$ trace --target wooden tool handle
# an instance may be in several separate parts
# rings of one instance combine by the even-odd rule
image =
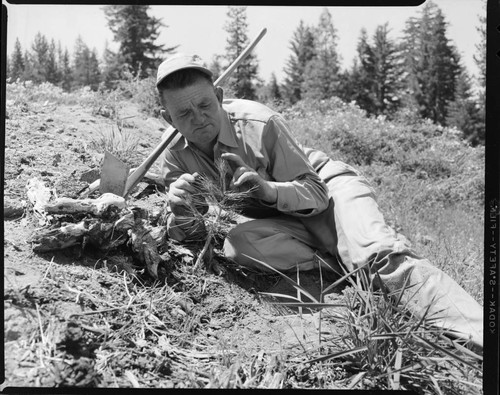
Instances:
[[[128,177],[124,193],[125,198],[131,190],[135,187],[160,155],[175,137],[179,133],[177,129],[170,127],[171,132],[166,139],[162,141],[134,172]],[[245,49],[215,82],[215,86],[222,84],[228,79],[230,75],[243,61],[266,33],[268,29],[263,28],[257,36]]]

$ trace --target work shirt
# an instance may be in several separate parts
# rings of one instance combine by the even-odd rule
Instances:
[[[256,171],[263,179],[275,182],[277,189],[277,201],[273,205],[253,198],[246,201],[249,210],[242,209],[245,215],[255,218],[264,218],[284,214],[302,218],[315,217],[327,209],[329,205],[328,189],[309,160],[306,154],[292,137],[288,126],[282,116],[263,105],[253,101],[238,99],[227,99],[223,101],[221,115],[221,127],[214,149],[214,159],[212,159],[180,135],[164,152],[162,163],[162,176],[167,187],[181,175],[185,173],[202,173],[214,179],[218,177],[215,161],[225,152],[238,154],[247,165]],[[169,236],[181,241],[185,237],[183,230],[175,224],[173,216],[168,220]],[[325,156],[318,156],[316,167],[329,159]]]

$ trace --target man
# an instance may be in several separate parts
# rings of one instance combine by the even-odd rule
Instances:
[[[172,212],[168,219],[169,236],[179,241],[198,237],[204,226],[189,212],[195,192],[197,174],[203,174],[214,179],[218,177],[216,161],[222,159],[228,162],[233,172],[230,187],[251,190],[251,198],[247,200],[243,213],[251,219],[236,226],[229,232],[224,244],[224,251],[227,257],[244,266],[263,269],[262,261],[281,271],[294,270],[310,270],[324,264],[333,268],[340,263],[350,271],[369,265],[372,274],[377,272],[384,284],[391,290],[401,289],[407,280],[413,287],[404,293],[413,313],[419,317],[431,306],[427,316],[433,319],[433,324],[444,328],[455,336],[468,339],[482,348],[483,313],[480,305],[447,275],[416,255],[405,238],[387,226],[375,200],[374,192],[366,180],[353,168],[341,162],[332,160],[320,151],[301,147],[293,139],[286,121],[278,114],[261,104],[246,100],[223,100],[222,88],[213,86],[212,74],[198,56],[179,54],[168,58],[158,67],[157,82],[165,120],[179,131],[180,135],[165,151],[162,161],[162,173],[168,190],[168,201]]]

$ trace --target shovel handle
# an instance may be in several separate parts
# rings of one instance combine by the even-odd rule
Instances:
[[[172,127],[170,127],[171,132],[166,139],[162,141],[134,172],[128,177],[124,193],[125,198],[131,190],[135,187],[151,167],[156,160],[176,136],[178,134],[178,130]],[[263,28],[260,32],[254,39],[241,53],[215,82],[215,86],[222,84],[228,79],[230,75],[243,61],[266,33],[267,29]]]

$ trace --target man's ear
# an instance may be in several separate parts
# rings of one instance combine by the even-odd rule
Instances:
[[[172,118],[166,110],[162,109],[161,111],[160,109],[160,113],[164,120],[168,123],[173,126]]]
[[[218,100],[220,104],[222,104],[223,98],[223,88],[219,86],[218,85],[215,89],[215,93]]]

